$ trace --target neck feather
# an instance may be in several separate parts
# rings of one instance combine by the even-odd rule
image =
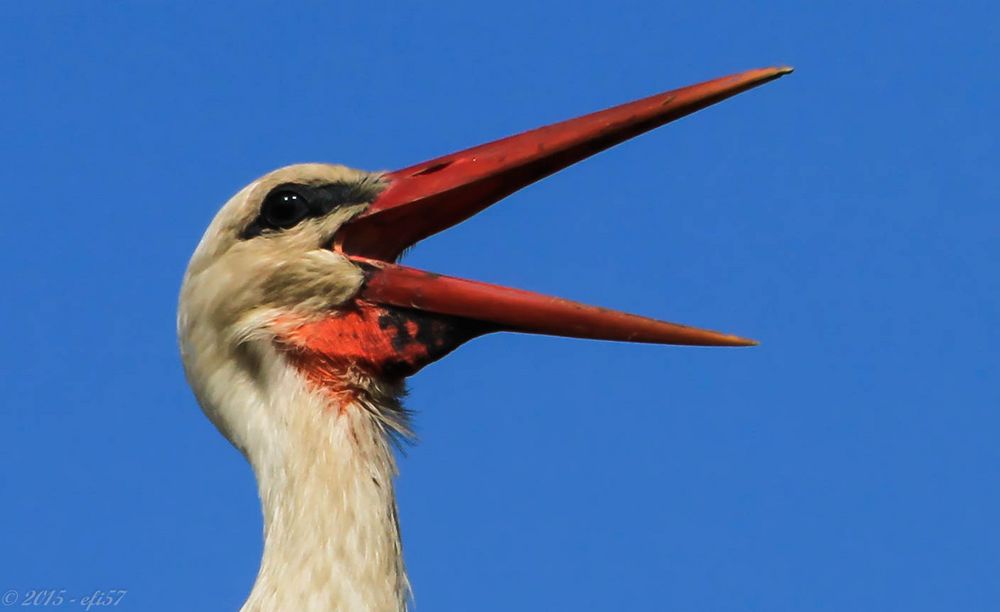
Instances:
[[[296,610],[329,610],[394,612],[405,610],[409,589],[403,563],[393,484],[396,469],[392,449],[392,426],[400,408],[394,399],[385,399],[385,407],[372,403],[367,396],[356,396],[344,404],[297,378],[298,392],[274,394],[269,444],[248,455],[256,473],[263,510],[265,530],[264,552],[257,580],[243,610],[248,611]]]

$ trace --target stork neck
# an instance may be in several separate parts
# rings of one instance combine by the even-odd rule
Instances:
[[[395,467],[389,440],[371,410],[360,405],[329,406],[317,411],[313,401],[307,405],[283,406],[279,438],[270,446],[250,459],[256,472],[263,509],[265,533],[264,551],[257,580],[243,610],[247,612],[282,610],[328,610],[394,612],[405,610],[408,586],[403,565],[393,486]]]

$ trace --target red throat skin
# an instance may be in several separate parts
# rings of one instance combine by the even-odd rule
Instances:
[[[358,300],[347,309],[318,319],[310,318],[283,317],[276,326],[282,330],[276,337],[275,345],[310,384],[331,395],[343,405],[355,400],[372,379],[397,382],[445,355],[464,342],[489,330],[477,322],[407,309],[381,305]]]

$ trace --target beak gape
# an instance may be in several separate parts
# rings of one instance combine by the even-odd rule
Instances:
[[[595,339],[664,344],[727,346],[755,346],[753,340],[586,305],[546,295],[425,272],[393,263],[407,247],[470,217],[525,186],[618,143],[791,72],[791,68],[777,67],[748,71],[653,96],[434,159],[384,175],[388,185],[369,208],[345,226],[335,235],[333,248],[351,259],[366,272],[367,280],[357,297],[359,304],[380,311],[378,329],[395,349],[390,370],[399,375],[409,375],[471,338],[491,331],[511,331]]]

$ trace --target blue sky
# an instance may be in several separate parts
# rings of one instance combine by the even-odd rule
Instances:
[[[251,587],[261,549],[259,512],[251,469],[202,416],[183,378],[173,333],[176,296],[186,260],[218,205],[255,176],[293,161],[334,161],[369,169],[391,168],[665,89],[761,65],[793,64],[797,73],[583,162],[413,250],[408,264],[756,337],[764,344],[741,351],[654,347],[511,335],[478,339],[412,379],[410,400],[421,442],[407,452],[398,486],[407,559],[419,610],[871,610],[993,610],[1000,599],[997,346],[1000,341],[998,125],[998,10],[991,3],[701,2],[666,3],[345,3],[136,3],[39,2],[10,4],[0,25],[0,131],[7,282],[0,310],[7,323],[0,355],[0,497],[0,591],[63,588],[76,597],[100,589],[128,589],[119,610],[235,610]]]

